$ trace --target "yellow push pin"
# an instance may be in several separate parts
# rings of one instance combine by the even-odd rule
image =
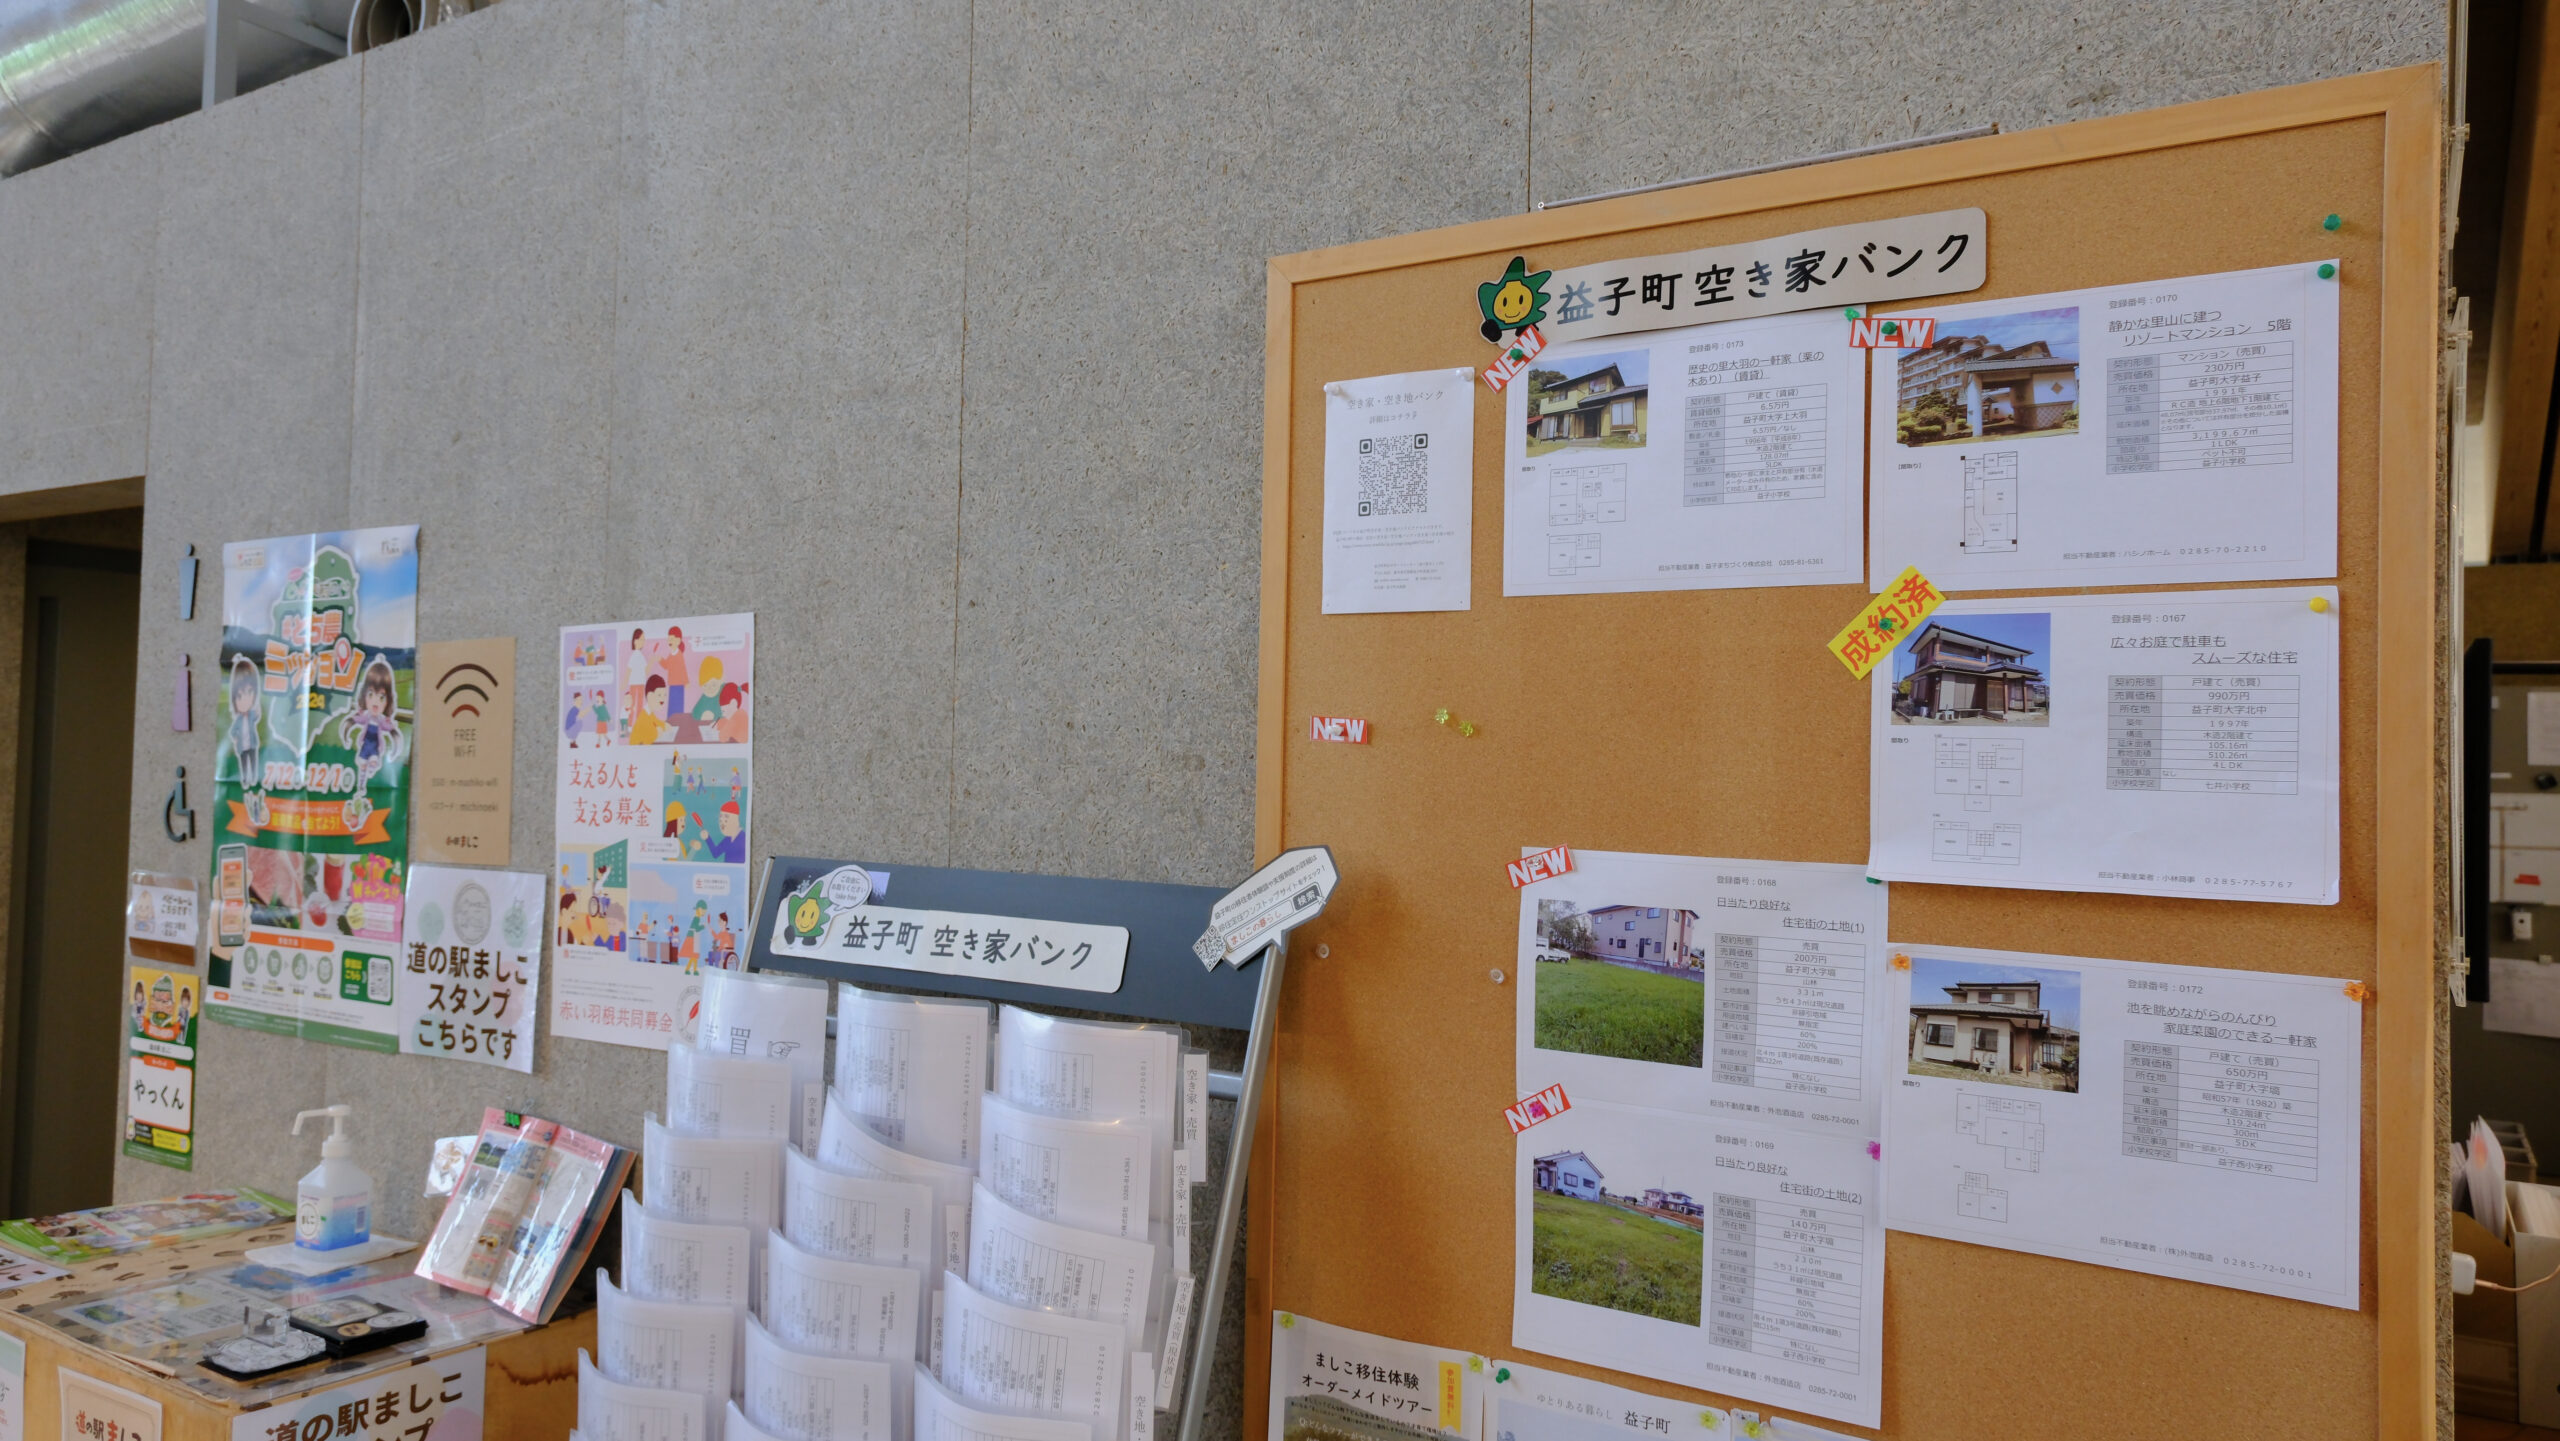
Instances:
[[[2311,612],[2325,614],[2331,609],[2331,602],[2324,596],[2315,595],[2309,599],[2308,606]]]
[[[1445,726],[1449,723],[1451,714],[1448,708],[1442,707],[1435,710],[1435,721],[1439,724]]]
[[[1295,1317],[1291,1314],[1283,1312],[1278,1314],[1279,1325],[1284,1329],[1293,1329],[1295,1324]]]

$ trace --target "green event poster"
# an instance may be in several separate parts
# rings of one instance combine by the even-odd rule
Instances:
[[[387,1053],[398,1051],[393,999],[407,856],[414,715],[417,529],[409,525],[226,544],[224,548],[223,635],[214,717],[218,734],[214,790],[213,933],[204,1014],[222,1023]]]

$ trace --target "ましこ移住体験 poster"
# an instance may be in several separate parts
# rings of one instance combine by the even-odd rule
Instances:
[[[574,626],[561,631],[551,1013],[553,1034],[662,1050],[693,1031],[704,969],[738,969],[752,926],[746,863],[752,813],[753,616],[743,614]]]
[[[212,869],[215,921],[206,981],[205,1012],[216,1021],[357,1048],[396,1052],[392,1001],[407,856],[416,636],[417,530],[411,525],[232,543],[224,547],[224,632],[219,666]]]

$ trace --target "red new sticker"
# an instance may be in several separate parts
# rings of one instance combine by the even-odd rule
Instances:
[[[1545,337],[1534,324],[1520,329],[1498,359],[1483,370],[1482,379],[1489,388],[1497,392],[1501,391],[1509,381],[1529,367],[1530,363],[1546,347]]]
[[[1369,736],[1369,723],[1363,718],[1345,717],[1311,716],[1311,739],[1315,741],[1367,744]]]
[[[1885,319],[1859,319],[1850,322],[1850,345],[1854,348],[1898,348],[1927,349],[1934,340],[1935,319],[1924,317],[1898,317]]]
[[[1516,1135],[1535,1125],[1568,1111],[1571,1107],[1563,1088],[1558,1085],[1535,1094],[1506,1109],[1505,1116],[1512,1132]]]
[[[1542,851],[1509,863],[1507,867],[1510,883],[1516,889],[1538,881],[1570,873],[1574,867],[1568,848],[1559,846]]]

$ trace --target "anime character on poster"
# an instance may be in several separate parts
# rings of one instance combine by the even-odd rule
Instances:
[[[268,819],[262,783],[260,709],[263,688],[256,665],[245,655],[234,659],[227,679],[230,718],[225,736],[238,782],[243,789],[249,818],[253,826],[263,828]]]
[[[339,720],[340,742],[355,752],[358,762],[358,788],[369,786],[375,774],[400,755],[405,742],[397,716],[397,689],[392,667],[378,655],[366,665],[355,705]]]

